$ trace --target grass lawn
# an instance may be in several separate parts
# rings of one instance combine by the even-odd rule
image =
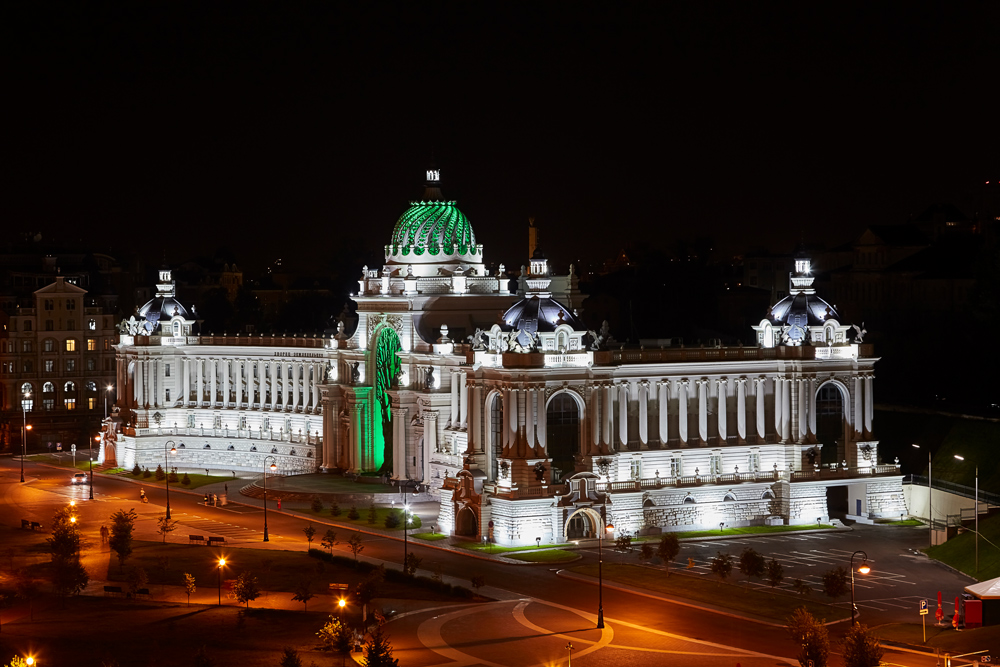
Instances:
[[[150,585],[183,585],[183,573],[194,574],[197,586],[215,586],[217,581],[217,558],[223,554],[227,562],[222,579],[235,579],[240,572],[249,571],[257,577],[261,588],[268,591],[293,592],[298,584],[304,581],[310,581],[315,592],[327,591],[329,583],[345,583],[353,586],[364,579],[365,575],[353,568],[323,562],[307,555],[306,551],[286,551],[240,548],[210,548],[200,545],[165,544],[158,542],[136,541],[132,555],[126,560],[124,573],[120,570],[117,558],[113,553],[107,577],[113,581],[125,581],[129,567],[136,566],[146,569]],[[380,588],[380,597],[438,600],[454,600],[454,598],[421,588],[387,581]],[[351,557],[350,552],[334,548],[334,554]]]
[[[580,555],[575,552],[559,549],[544,549],[546,550],[526,551],[509,554],[510,558],[527,562],[538,563],[552,563],[567,562],[580,559]]]
[[[935,627],[932,613],[926,624],[927,642],[923,643],[923,632],[920,623],[891,624],[875,628],[875,633],[882,639],[901,642],[914,645],[940,648],[942,653],[946,651],[955,655],[1000,646],[1000,626],[987,626],[958,632],[949,625],[945,627]]]
[[[415,534],[411,533],[409,537],[428,541],[436,541],[445,539],[449,536],[439,533],[429,533],[417,533]]]
[[[181,482],[185,473],[179,473],[177,482],[170,482],[172,487],[181,488],[192,489],[214,483],[234,481],[234,487],[241,486],[246,483],[238,479],[234,480],[230,475],[206,475],[202,473],[187,473],[191,483],[185,486]],[[165,480],[157,481],[154,473],[149,477],[145,477],[129,473],[115,475],[119,477],[139,481],[145,484],[161,486],[165,486]],[[238,488],[234,488],[234,493],[237,489]]]
[[[402,511],[398,509],[376,507],[376,519],[374,523],[368,523],[369,507],[357,507],[359,519],[348,519],[350,505],[340,505],[341,512],[339,516],[331,516],[329,507],[325,505],[321,511],[317,512],[308,507],[304,508],[297,508],[295,512],[316,517],[323,520],[352,525],[362,528],[375,528],[387,530],[402,531]],[[385,524],[386,517],[394,513],[400,517],[400,525],[392,529],[386,529]],[[410,530],[422,528],[422,523],[419,516],[411,515]]]
[[[759,534],[780,533],[820,529],[833,529],[833,525],[824,524],[818,525],[808,524],[804,525],[789,526],[785,525],[779,526],[756,526],[727,528],[722,531],[711,530],[703,531],[685,531],[677,533],[679,538],[696,538],[740,535]]]
[[[980,536],[979,543],[979,564],[978,575],[975,571],[976,550],[975,545],[975,534],[971,531],[963,533],[940,545],[925,550],[929,556],[982,581],[1000,576],[1000,548],[992,545],[1000,545],[1000,514],[986,519],[981,519],[979,523]]]
[[[689,575],[674,571],[668,578],[663,569],[605,562],[603,568],[603,579],[630,585],[640,589],[707,603],[783,623],[796,608],[803,606],[816,617],[828,621],[849,618],[849,610],[837,608],[806,596],[796,596],[746,587],[741,584],[723,583],[713,578]],[[572,567],[570,571],[597,578],[598,565],[594,564]]]
[[[503,546],[491,543],[475,542],[471,541],[458,541],[455,546],[468,550],[487,553],[508,553],[515,552],[534,551],[540,548],[535,545],[513,546]],[[545,544],[540,547],[546,548],[559,547],[568,545]]]
[[[905,520],[894,520],[886,521],[882,520],[876,521],[877,525],[910,527],[924,526],[924,523],[915,519],[909,519]]]

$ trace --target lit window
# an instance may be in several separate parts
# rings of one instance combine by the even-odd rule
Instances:
[[[96,399],[94,397],[90,397],[87,399],[88,405],[88,409],[90,410],[94,410],[95,408]]]
[[[68,339],[65,341],[66,351],[69,352],[76,352],[76,343],[75,339]]]
[[[75,410],[76,406],[76,398],[65,398],[64,403],[66,410]]]
[[[87,351],[97,351],[97,346],[96,339],[88,338],[87,341]]]
[[[96,329],[96,320],[92,319],[91,318],[88,322],[88,330],[95,331]]]

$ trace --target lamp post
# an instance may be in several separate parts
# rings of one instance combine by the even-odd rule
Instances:
[[[409,518],[409,504],[404,502],[403,530],[404,528],[404,558],[403,565],[404,575],[408,570],[407,566],[408,550],[408,528],[410,519]]]
[[[170,470],[167,453],[168,454],[167,446],[170,445],[169,453],[176,455],[176,447],[174,441],[169,440],[164,443],[165,470],[166,474],[165,480],[166,486],[166,519],[171,520],[169,493],[169,480]]]
[[[220,557],[218,561],[218,605],[221,606],[221,574],[222,570],[226,563],[224,557]]]
[[[605,626],[604,623],[603,600],[603,578],[602,574],[603,554],[603,543],[607,530],[614,530],[614,525],[606,522],[606,495],[605,502],[601,509],[601,522],[599,538],[599,603],[597,628],[602,630]]]
[[[111,390],[113,389],[114,385],[109,383],[106,387],[104,400],[105,414],[104,416],[106,420],[108,416],[108,396]]]
[[[565,648],[568,650],[569,654],[568,663],[567,667],[571,667],[572,653],[574,647],[573,646],[571,642],[569,642]]]
[[[934,530],[933,525],[932,500],[932,478],[931,455],[930,449],[928,451],[928,511],[929,533],[929,547],[933,547],[933,534]],[[917,444],[912,444],[912,448],[921,449],[921,446]]]
[[[26,422],[26,413],[27,405],[31,395],[30,391],[22,393],[22,413],[23,419],[22,442],[22,455],[20,465],[20,482],[23,483],[25,481],[24,476],[24,468],[23,464],[26,453],[26,436],[28,429]]]
[[[855,618],[856,614],[855,599],[854,572],[855,573],[853,562],[856,555],[861,554],[863,559],[863,562],[857,571],[862,574],[868,574],[871,569],[867,562],[867,555],[863,550],[858,550],[853,553],[851,557],[851,622],[852,628],[856,623]]]
[[[92,449],[88,458],[89,460],[89,499],[92,500],[94,499],[93,490],[93,470],[92,466],[93,458]],[[97,435],[95,439],[99,439],[101,437]]]
[[[974,502],[975,532],[975,574],[978,574],[978,537],[979,533],[978,528],[978,507],[979,503],[978,494],[978,464],[975,465],[975,489],[974,493],[975,497]],[[955,455],[954,458],[960,461],[964,461],[964,457],[959,455]]]
[[[267,522],[267,491],[266,487],[267,463],[268,459],[272,460],[270,468],[273,473],[276,469],[276,457],[272,456],[265,456],[263,463],[264,467],[263,480],[263,485],[264,493],[263,497],[264,511],[264,529],[263,542],[269,542],[269,536]]]
[[[346,600],[344,597],[340,597],[337,603],[338,609],[338,619],[340,623],[340,632],[343,633],[346,631],[346,627],[343,621],[343,613],[346,606]],[[341,651],[342,655],[342,667],[346,664],[346,652]]]

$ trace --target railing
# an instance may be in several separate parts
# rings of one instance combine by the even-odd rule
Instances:
[[[817,347],[808,346],[783,346],[771,348],[747,347],[627,349],[598,351],[594,353],[595,365],[611,365],[637,363],[672,363],[737,360],[815,359]],[[859,349],[859,356],[863,358],[874,356],[873,344],[860,344]]]
[[[971,499],[975,497],[975,488],[948,481],[947,480],[934,478],[932,481],[933,486],[933,490],[943,490],[967,498]],[[1000,495],[985,491],[981,487],[979,490],[979,500],[993,505],[1000,505]],[[903,480],[903,484],[910,484],[922,486],[928,486],[928,481],[927,477],[916,475],[911,475]]]
[[[209,437],[240,440],[252,440],[266,442],[280,442],[292,444],[322,445],[323,437],[317,432],[309,435],[270,431],[262,432],[256,429],[235,429],[188,427],[148,427],[148,421],[139,419],[134,430],[134,436]]]

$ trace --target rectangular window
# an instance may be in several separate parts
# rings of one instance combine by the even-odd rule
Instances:
[[[92,371],[96,370],[96,360],[92,358],[88,358],[86,361],[86,366],[88,371]]]
[[[88,321],[88,329],[92,331],[96,331],[96,321],[97,320],[91,319],[89,320]]]
[[[23,341],[22,348],[23,352],[32,352],[32,343],[33,342],[25,340],[27,341]]]
[[[54,324],[53,320],[46,320],[45,323],[45,330],[48,331],[54,331]]]
[[[75,310],[76,304],[75,300],[71,299],[67,299],[66,302],[66,309],[69,310]]]
[[[214,418],[213,424],[215,429],[219,429],[222,428],[222,424],[221,415],[215,415]]]
[[[239,419],[239,428],[241,429],[245,429],[247,428],[247,424],[246,415],[242,414],[240,414]]]
[[[65,398],[64,402],[66,410],[74,410],[76,407],[76,398]]]
[[[195,416],[192,412],[187,415],[187,427],[190,428],[194,428],[195,426]]]
[[[92,338],[87,338],[87,351],[97,351],[97,345],[96,340]]]
[[[168,363],[169,364],[165,364],[165,377],[170,377],[170,364]]]
[[[70,319],[68,320],[67,321],[67,330],[76,330],[75,319]]]
[[[43,350],[46,352],[54,352],[54,341],[51,339],[46,339],[43,343]]]
[[[270,418],[266,416],[262,418],[262,429],[265,430],[270,430]]]
[[[165,401],[168,405],[170,402],[170,389],[165,389]]]
[[[630,464],[630,473],[631,479],[636,480],[641,479],[642,471],[642,464],[641,459],[633,459]]]
[[[43,399],[43,406],[45,411],[50,411],[54,410],[54,399],[50,398]]]
[[[673,478],[679,478],[682,474],[681,460],[678,456],[678,458],[670,458],[670,473]]]
[[[87,399],[88,403],[88,409],[90,410],[94,410],[95,408],[96,399],[94,397],[90,397]]]
[[[110,343],[109,339],[104,339],[104,350],[106,351],[110,349]]]
[[[25,332],[33,331],[32,330],[32,323],[29,319],[24,322],[24,326],[23,328]]]
[[[44,360],[44,372],[50,373],[54,371],[54,360]]]
[[[75,360],[71,359],[67,359],[66,362],[66,371],[70,372],[75,371]]]
[[[54,310],[54,301],[50,299],[46,299],[45,301],[44,299],[44,310],[49,311]]]
[[[710,475],[722,475],[722,457],[721,453],[713,453],[710,457]]]
[[[67,339],[65,342],[65,347],[67,352],[76,352],[76,343],[75,339]]]

